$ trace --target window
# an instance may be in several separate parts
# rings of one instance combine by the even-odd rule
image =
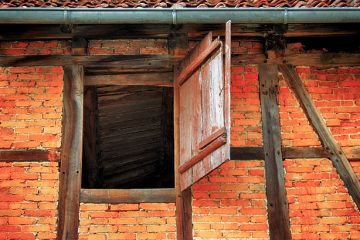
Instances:
[[[114,189],[174,188],[173,113],[173,88],[152,86],[133,86],[99,85],[86,87],[84,94],[84,126],[82,188]]]

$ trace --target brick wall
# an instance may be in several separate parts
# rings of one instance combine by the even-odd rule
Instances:
[[[60,147],[61,141],[62,98],[63,84],[63,71],[61,67],[10,67],[8,68],[0,68],[0,148],[7,149],[55,149]]]
[[[45,149],[55,153],[61,144],[61,137],[63,72],[61,67],[10,67],[0,69],[0,149]],[[58,196],[58,165],[54,154],[49,154],[49,162],[0,163],[0,239],[56,239],[57,206]],[[14,42],[12,50],[16,53],[15,49],[24,45]],[[29,48],[34,47],[33,44],[28,44]],[[9,48],[7,53],[12,53]]]
[[[194,238],[199,239],[268,239],[268,232],[263,161],[229,161],[193,186],[193,210]],[[60,146],[61,133],[63,73],[60,67],[0,68],[0,149],[48,149],[53,151]],[[294,239],[360,239],[359,233],[360,215],[329,160],[325,159],[298,159],[285,161],[286,185],[290,206],[291,228]],[[0,163],[0,239],[55,239],[56,227],[58,191],[58,164],[54,162],[42,163]],[[80,215],[80,239],[175,239],[175,204],[145,204],[81,204]],[[299,66],[298,71],[319,108],[332,132],[343,147],[359,146],[360,88],[360,68],[339,68],[323,70]],[[262,146],[261,118],[258,83],[258,72],[256,66],[232,66],[231,141],[233,146]],[[279,103],[283,145],[288,146],[320,146],[320,142],[305,117],[292,93],[287,87],[285,81],[281,78]],[[167,53],[166,40],[150,41],[106,40],[108,41],[89,41],[89,54],[142,54]],[[40,41],[35,42],[0,42],[0,53],[9,55],[30,54],[70,54],[70,43],[66,41]],[[238,54],[255,54],[262,51],[260,42],[256,41],[233,42],[233,53]],[[354,169],[360,177],[360,162],[352,162]]]
[[[268,239],[268,233],[267,214],[266,210],[265,191],[264,163],[261,161],[230,161],[225,163],[219,168],[193,186],[193,213],[194,235],[195,239]]]
[[[56,162],[40,163],[26,163],[0,163],[0,239],[19,239],[28,240],[37,239],[41,240],[50,239],[56,239],[57,206],[58,194],[58,165]]]
[[[139,204],[81,204],[80,213],[80,240],[122,240],[143,240],[147,239],[166,240],[171,240],[176,239],[175,204],[159,203],[143,203]]]
[[[298,159],[296,160],[287,160],[284,162],[286,173],[286,186],[289,203],[289,211],[292,235],[293,239],[360,239],[360,214],[338,175],[332,165],[330,159]],[[358,165],[358,161],[354,166]]]

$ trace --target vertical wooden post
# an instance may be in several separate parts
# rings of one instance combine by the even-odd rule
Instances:
[[[283,162],[281,148],[281,143],[278,101],[277,102],[279,84],[278,75],[278,65],[259,64],[259,68],[260,93],[261,99],[262,124],[265,161],[266,189],[268,215],[270,239],[291,239],[288,209],[288,200],[287,202],[284,180]]]
[[[180,165],[180,131],[179,126],[180,98],[179,93],[180,93],[178,84],[174,82],[174,163],[175,179],[176,201],[176,218],[177,236],[177,240],[192,240],[192,198],[191,187],[181,192],[180,183],[180,177],[178,169]],[[171,55],[178,57],[185,55],[187,49],[188,43],[186,35],[181,35],[174,33],[169,39],[169,51]],[[177,79],[178,72],[177,69],[174,69],[174,79]]]
[[[61,156],[60,179],[59,215],[58,228],[58,239],[65,240],[74,240],[78,239],[79,212],[81,181],[82,155],[83,127],[83,88],[84,84],[83,79],[83,66],[66,66],[64,69],[64,102],[63,131]]]
[[[333,164],[340,176],[348,190],[359,210],[360,208],[360,183],[358,178],[354,172],[343,150],[337,143],[335,139],[332,135],[320,113],[316,107],[304,85],[299,76],[293,67],[289,65],[280,65],[279,68],[284,77],[288,84],[295,94],[299,102],[309,121],[318,135],[323,145],[328,153]]]
[[[179,115],[179,87],[175,83],[174,90],[174,161],[175,179],[176,201],[176,216],[177,236],[177,240],[192,240],[192,198],[191,187],[181,192],[180,181],[180,175],[178,169],[180,165],[180,146]]]

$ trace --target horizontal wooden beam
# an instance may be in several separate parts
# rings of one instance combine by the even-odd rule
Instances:
[[[323,147],[282,147],[282,153],[283,159],[290,159],[311,158],[327,158],[331,157]],[[264,152],[262,147],[231,147],[230,151],[232,160],[264,160]],[[344,152],[350,161],[355,161],[360,160],[360,147],[352,147],[350,148],[344,148]]]
[[[80,198],[80,202],[85,203],[144,203],[142,202],[151,203],[175,203],[175,188],[163,188],[161,189],[81,189]]]
[[[115,66],[108,67],[104,66],[100,66],[102,67],[88,67],[84,68],[85,76],[102,75],[120,74],[137,73],[164,73],[168,73],[173,71],[173,68],[158,68],[160,69],[152,68],[153,69],[146,68],[126,69],[122,68],[118,68]]]
[[[110,66],[116,66],[117,68],[128,69],[134,69],[141,68],[145,69],[152,68],[168,68],[177,59],[166,54],[162,55],[149,55],[103,55],[81,56],[52,55],[37,55],[15,56],[0,56],[0,66],[4,67],[11,66],[53,66],[76,65],[80,65],[93,67]]]
[[[56,39],[69,40],[76,36],[81,36],[87,39],[120,39],[143,38],[167,38],[168,35],[175,30],[180,33],[189,33],[190,37],[195,38],[202,38],[208,31],[213,31],[214,35],[224,35],[224,28],[223,24],[194,24],[182,25],[182,27],[163,24],[152,25],[148,24],[126,25],[83,25],[71,26],[49,25],[0,25],[0,40],[4,41],[15,40],[51,40]],[[285,37],[303,37],[342,36],[357,35],[360,31],[356,24],[288,24],[286,29],[282,32]],[[262,37],[270,31],[274,31],[273,25],[249,24],[233,24],[232,29],[232,35],[236,37]]]
[[[54,159],[58,160],[59,158],[56,153],[50,152],[47,150],[1,150],[0,153],[0,162],[47,162],[52,160],[50,159]]]
[[[173,73],[136,73],[120,74],[102,75],[86,76],[85,81],[85,85],[141,85],[145,86],[147,85],[154,86],[173,87]]]
[[[55,66],[79,64],[89,67],[115,67],[120,70],[125,68],[127,72],[132,69],[158,69],[165,68],[167,69],[180,60],[178,57],[174,57],[166,54],[164,55],[104,55],[82,56],[45,55],[8,56],[0,56],[0,67],[17,66]],[[333,67],[338,66],[356,66],[360,65],[360,53],[305,53],[301,54],[293,54],[268,60],[264,54],[248,54],[232,55],[232,65],[255,64],[269,63],[270,64],[281,64],[285,63],[294,65],[317,66]]]
[[[356,66],[360,65],[360,53],[304,53],[300,54],[293,54],[282,57],[271,59],[267,59],[264,54],[240,55],[234,55],[232,58],[232,65],[255,64],[260,64],[264,63],[273,64],[281,64],[285,63],[293,65],[316,66],[324,66],[328,67],[343,66]]]

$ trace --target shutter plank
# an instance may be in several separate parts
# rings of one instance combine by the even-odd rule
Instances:
[[[199,180],[218,167],[225,161],[229,159],[230,149],[229,145],[230,141],[229,136],[230,130],[229,109],[230,99],[229,101],[230,67],[231,40],[230,31],[231,22],[226,25],[226,54],[225,58],[223,54],[224,50],[219,39],[212,41],[212,37],[209,33],[202,41],[182,62],[179,69],[180,76],[188,76],[188,68],[198,61],[200,55],[202,62],[186,81],[181,78],[177,78],[177,84],[180,88],[180,165],[179,169],[181,190],[185,190]],[[225,80],[225,74],[224,59],[226,60],[226,68],[228,72]],[[221,47],[214,48],[217,44]],[[204,57],[204,53],[209,54]],[[179,85],[180,80],[183,85]]]

